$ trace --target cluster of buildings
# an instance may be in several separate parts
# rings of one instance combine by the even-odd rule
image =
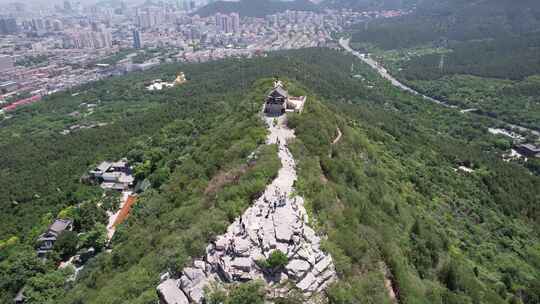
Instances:
[[[190,62],[201,62],[229,57],[251,57],[261,55],[268,51],[299,48],[336,46],[331,34],[353,24],[376,18],[388,18],[407,13],[400,11],[355,12],[350,10],[328,10],[319,12],[301,11],[287,11],[259,18],[242,16],[237,13],[224,14],[220,13],[206,17],[196,15],[196,9],[205,3],[198,0],[158,1],[148,1],[143,4],[137,4],[127,1],[117,1],[85,6],[78,2],[68,0],[59,5],[44,5],[31,7],[22,2],[16,2],[0,6],[0,109],[14,103],[15,106],[0,110],[0,114],[17,109],[17,101],[26,104],[29,100],[33,102],[46,95],[85,83],[133,71],[149,69],[163,62],[185,61]],[[151,48],[153,58],[146,58],[145,62],[132,62],[138,53],[146,52]],[[110,59],[118,55],[124,55],[117,59]],[[133,53],[124,54],[132,48]]]
[[[532,158],[540,158],[540,147],[532,141],[528,141],[524,136],[517,132],[513,130],[504,129],[500,128],[488,128],[488,132],[495,135],[501,135],[510,138],[512,141],[512,145],[511,149],[507,153],[503,154],[503,160],[508,161],[523,160],[527,161],[527,159]],[[537,138],[539,135],[537,132],[533,131],[533,133]]]
[[[110,190],[125,191],[129,189],[133,188],[135,179],[132,175],[131,169],[126,159],[123,159],[115,162],[111,162],[105,161],[89,171],[89,177],[94,181],[100,184],[100,187],[105,190]]]
[[[110,31],[105,29],[98,31],[79,31],[68,34],[63,40],[62,46],[65,48],[71,48],[84,49],[88,48],[93,49],[108,48],[112,48],[112,35]]]

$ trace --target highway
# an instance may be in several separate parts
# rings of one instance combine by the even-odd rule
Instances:
[[[395,78],[383,67],[377,62],[366,55],[353,50],[349,45],[350,39],[340,38],[339,43],[344,49],[360,59],[374,69],[384,78],[390,81],[392,85],[397,87],[412,94],[421,96],[425,99],[443,106],[453,108],[457,108],[456,106],[448,104],[444,102],[425,95],[415,90],[404,84]]]

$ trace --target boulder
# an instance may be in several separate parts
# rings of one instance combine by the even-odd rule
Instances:
[[[287,253],[288,251],[288,243],[280,242],[279,241],[276,245],[276,249],[282,251],[280,252]]]
[[[275,236],[278,241],[285,242],[289,242],[291,239],[294,232],[293,227],[297,220],[293,210],[287,207],[278,208],[274,216]]]
[[[317,236],[316,235],[314,230],[308,226],[306,225],[303,230],[304,236],[304,237],[306,240],[308,242],[312,244],[317,244],[317,246],[320,242],[320,238]]]
[[[201,269],[197,268],[188,267],[184,269],[183,274],[191,281],[191,285],[196,285],[205,280],[206,280],[206,276],[204,272]]]
[[[289,274],[290,275],[296,279],[301,279],[305,274],[311,267],[311,266],[307,261],[299,259],[295,259],[290,261],[286,267],[286,269]]]
[[[297,283],[297,287],[304,292],[312,292],[315,290],[317,283],[317,279],[310,271],[301,281]]]
[[[312,265],[313,265],[316,263],[315,256],[311,248],[305,246],[299,250],[298,251],[297,253],[299,257],[307,261]]]
[[[194,263],[194,267],[200,269],[204,272],[208,271],[206,269],[206,263],[203,261],[199,260],[195,260]]]
[[[319,280],[324,283],[325,282],[327,281],[332,280],[337,277],[336,273],[333,269],[329,269],[319,275]]]
[[[263,245],[265,251],[269,251],[271,249],[275,248],[276,241],[275,234],[274,225],[270,217],[264,221],[262,229]]]
[[[258,223],[252,223],[247,229],[247,233],[252,243],[258,244],[259,240],[258,234],[260,227]]]
[[[244,256],[249,256],[250,246],[251,248],[251,243],[249,240],[245,239],[236,239],[235,242],[235,252],[237,255]]]
[[[201,304],[204,302],[204,287],[207,285],[205,284],[200,284],[196,286],[189,291],[189,297],[194,303]]]
[[[315,268],[317,274],[319,274],[321,273],[330,267],[331,264],[332,266],[332,259],[330,256],[326,256],[316,264],[315,264],[314,268]]]
[[[160,303],[165,304],[189,304],[189,300],[181,289],[177,285],[177,280],[168,279],[163,282],[157,287],[157,292],[160,299]]]
[[[238,257],[231,261],[231,267],[246,272],[250,272],[252,264],[251,258],[247,257]]]
[[[226,249],[228,245],[227,239],[223,236],[219,237],[217,241],[216,240],[215,250],[222,251]]]

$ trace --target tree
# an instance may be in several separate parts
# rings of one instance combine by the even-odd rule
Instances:
[[[111,191],[106,193],[102,200],[102,205],[101,205],[105,210],[110,211],[114,213],[119,208],[121,196],[118,192],[114,191]]]
[[[58,270],[36,275],[29,280],[25,288],[25,295],[27,298],[27,303],[31,304],[46,303],[55,303],[55,300],[61,297],[65,293],[64,286],[67,277],[73,273],[72,268],[65,268],[67,269]]]
[[[15,293],[23,286],[27,279],[39,273],[46,271],[46,265],[41,262],[37,256],[35,251],[33,248],[19,245],[11,249],[13,252],[8,258],[1,261],[0,264],[0,291]]]
[[[287,255],[278,249],[275,249],[270,255],[267,259],[265,259],[257,261],[257,264],[261,267],[266,271],[273,273],[274,273],[283,269],[288,263],[288,259]]]
[[[98,252],[102,250],[105,246],[107,241],[107,231],[105,225],[97,222],[92,230],[83,234],[80,239],[80,248],[88,248],[92,247]]]
[[[225,303],[227,299],[227,295],[226,290],[225,290],[218,285],[218,284],[214,282],[214,283],[210,284],[210,286],[205,287],[205,290],[204,290],[207,303],[210,304],[220,304]]]
[[[232,289],[227,300],[224,304],[260,304],[264,303],[264,290],[262,282],[249,282],[247,283],[240,284]]]
[[[78,241],[78,238],[76,233],[72,231],[63,231],[59,236],[54,245],[53,250],[59,254],[61,259],[64,260],[72,256],[76,253]]]
[[[98,207],[96,203],[92,201],[82,203],[78,210],[78,215],[75,220],[75,226],[82,231],[88,231],[92,229],[96,223],[106,223],[107,219],[106,211]]]

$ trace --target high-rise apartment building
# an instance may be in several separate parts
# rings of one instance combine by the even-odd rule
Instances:
[[[238,13],[231,13],[230,16],[231,26],[231,30],[233,33],[237,33],[240,32],[240,17]]]
[[[140,32],[137,30],[133,30],[133,48],[138,49],[142,48],[142,41]]]
[[[240,31],[240,17],[238,13],[232,13],[228,15],[219,13],[218,12],[215,16],[216,27],[216,31],[224,33],[236,33]]]
[[[0,18],[0,34],[6,35],[11,34],[16,34],[18,31],[18,26],[15,18],[9,17],[5,17],[7,18]]]

